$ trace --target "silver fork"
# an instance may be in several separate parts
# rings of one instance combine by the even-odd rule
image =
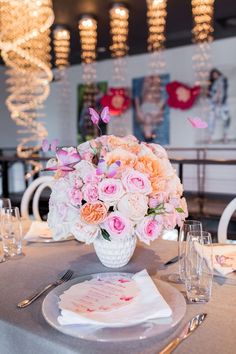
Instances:
[[[21,308],[25,308],[38,298],[44,293],[48,290],[53,287],[55,287],[71,279],[73,272],[72,270],[68,270],[61,278],[52,283],[51,283],[45,287],[40,291],[34,294],[27,299],[23,300],[17,304],[17,307]]]

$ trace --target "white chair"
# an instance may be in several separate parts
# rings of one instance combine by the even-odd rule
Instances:
[[[42,221],[42,219],[39,212],[39,200],[42,193],[45,188],[51,188],[53,180],[53,176],[41,176],[36,179],[28,186],[23,195],[20,208],[21,210],[21,216],[24,218],[28,219],[30,218],[29,211],[29,204],[32,197],[33,195],[33,201],[32,206],[34,219],[40,221]]]
[[[218,227],[218,242],[221,243],[236,243],[236,241],[230,240],[227,239],[227,233],[228,225],[233,214],[236,210],[236,196],[226,207],[223,212],[220,219]]]

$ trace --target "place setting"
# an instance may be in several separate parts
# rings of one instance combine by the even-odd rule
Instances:
[[[85,0],[0,0],[0,285],[0,354],[232,354],[236,352],[236,307],[233,302],[236,295],[236,78],[236,0],[193,0],[189,1],[151,0]]]
[[[143,269],[136,273],[129,273],[111,270],[120,269],[129,263],[135,251],[137,240],[148,245],[158,239],[169,223],[173,226],[180,225],[182,234],[187,222],[187,206],[184,198],[176,193],[174,198],[170,195],[156,197],[152,195],[154,188],[151,178],[155,176],[155,170],[150,177],[142,172],[150,161],[154,163],[159,161],[163,166],[162,179],[166,179],[168,189],[168,175],[176,176],[162,147],[139,143],[134,137],[124,138],[106,136],[95,139],[88,144],[80,144],[77,149],[60,148],[56,152],[56,161],[53,157],[47,164],[46,171],[55,171],[55,175],[60,177],[52,186],[47,223],[34,221],[24,239],[32,241],[35,234],[43,238],[51,237],[56,241],[62,241],[72,233],[77,241],[92,245],[99,260],[110,272],[95,273],[73,277],[73,271],[68,271],[59,279],[19,302],[17,306],[23,312],[49,290],[53,288],[42,301],[42,314],[47,323],[60,332],[81,339],[100,342],[124,342],[142,340],[153,337],[162,337],[180,324],[186,313],[186,302],[184,296],[172,285],[148,274],[147,270]],[[192,262],[193,257],[202,257],[202,249],[196,250],[196,243],[200,247],[205,236],[200,227],[199,232],[192,241],[191,231],[187,233],[186,251],[183,256],[184,274],[190,274],[190,283],[186,282],[187,296],[194,292],[201,279],[194,279],[204,268],[195,269],[199,261]],[[106,157],[112,154],[118,144],[120,154],[124,153],[124,160],[114,161],[112,169],[107,166]],[[126,170],[126,156],[129,151],[137,160]],[[210,300],[211,284],[209,279],[208,299],[203,293],[205,303]],[[99,114],[90,108],[91,119],[95,119]],[[89,154],[91,161],[96,160],[98,164],[89,162],[82,157]],[[176,178],[175,190],[180,187],[180,181]],[[201,303],[203,299],[195,297],[192,301]],[[107,120],[110,113],[107,109]],[[146,153],[144,161],[142,153]],[[139,163],[136,169],[134,163]],[[188,259],[191,263],[188,267]]]
[[[39,221],[33,220],[30,224],[29,230],[28,230],[24,236],[24,240],[28,242],[29,243],[47,243],[62,242],[66,241],[73,240],[75,239],[73,235],[67,235],[66,237],[59,240],[54,240],[52,231],[48,225],[49,224],[45,221]]]

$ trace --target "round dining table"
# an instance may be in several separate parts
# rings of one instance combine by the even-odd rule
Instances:
[[[45,294],[24,309],[17,308],[17,303],[26,298],[35,291],[55,280],[64,271],[70,269],[74,271],[73,277],[103,272],[110,272],[115,271],[102,265],[95,254],[93,246],[80,243],[75,240],[62,242],[42,243],[38,242],[24,243],[23,254],[0,264],[0,353],[5,354],[73,354],[77,353],[90,354],[157,354],[173,339],[178,336],[186,323],[195,315],[199,313],[208,313],[205,321],[185,340],[176,348],[175,353],[231,354],[236,353],[236,337],[235,333],[236,323],[236,278],[214,277],[212,296],[208,303],[198,304],[187,304],[185,315],[176,327],[161,335],[146,339],[138,339],[133,341],[117,342],[98,342],[80,339],[61,333],[49,325],[45,320],[42,314],[42,304]],[[169,282],[170,275],[178,272],[178,263],[167,266],[163,266],[165,262],[177,255],[177,242],[159,239],[147,246],[139,243],[129,264],[117,270],[124,272],[134,273],[146,269],[152,278],[168,282],[185,296],[185,289],[183,285]]]

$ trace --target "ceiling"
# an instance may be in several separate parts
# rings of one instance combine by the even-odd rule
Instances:
[[[98,47],[97,60],[102,60],[110,57],[109,48],[110,43],[109,24],[109,9],[112,3],[117,2],[113,0],[53,0],[53,5],[55,16],[55,25],[64,25],[71,31],[71,52],[70,61],[72,65],[80,62],[80,52],[78,26],[78,20],[81,15],[86,13],[90,13],[94,15],[98,22]],[[184,45],[191,43],[191,29],[192,25],[191,8],[191,0],[167,0],[167,18],[166,35],[167,39],[166,43],[166,47],[172,47]],[[122,3],[126,3],[130,10],[129,29],[129,55],[144,53],[146,52],[147,29],[146,18],[146,0],[126,0]],[[232,36],[236,36],[236,0],[215,0],[215,15],[214,26],[215,30],[214,37],[218,39]],[[54,64],[54,56],[52,51],[52,64]]]
[[[53,0],[53,4],[55,15],[55,24],[65,24],[71,31],[71,65],[80,62],[80,53],[78,27],[77,25],[79,16],[85,13],[91,13],[97,18],[98,24],[98,50],[97,59],[100,60],[110,57],[109,48],[110,43],[109,26],[109,7],[116,1],[106,0]],[[191,8],[191,0],[167,0],[167,20],[166,35],[167,39],[166,46],[171,47],[189,44],[191,43],[191,29],[192,25]],[[147,29],[146,18],[146,0],[127,0],[122,3],[126,3],[130,10],[129,29],[129,54],[132,55],[146,52]],[[215,30],[214,37],[218,39],[232,36],[236,36],[236,0],[215,0],[215,17],[214,24]],[[234,25],[227,23],[231,21]]]

